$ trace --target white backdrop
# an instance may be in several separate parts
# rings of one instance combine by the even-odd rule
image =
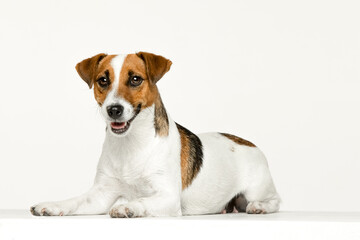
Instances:
[[[39,201],[64,199],[85,192],[92,184],[104,136],[104,126],[92,93],[74,70],[76,63],[99,52],[114,53],[131,53],[142,50],[161,54],[173,61],[172,70],[158,83],[166,107],[173,119],[195,132],[217,131],[233,133],[252,141],[262,149],[267,156],[274,180],[283,199],[282,210],[327,211],[360,211],[360,150],[359,146],[360,130],[360,1],[332,0],[276,1],[153,1],[91,1],[87,0],[77,1],[21,0],[0,2],[0,60],[1,78],[0,113],[0,208],[26,208]]]

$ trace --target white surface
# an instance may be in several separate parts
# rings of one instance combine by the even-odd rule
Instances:
[[[179,239],[217,239],[224,239],[237,236],[243,239],[328,239],[360,239],[360,213],[302,212],[282,212],[274,214],[262,215],[233,214],[219,215],[198,216],[171,218],[111,219],[108,215],[98,216],[49,217],[32,217],[29,212],[24,210],[0,210],[0,239],[50,239],[74,239],[78,237],[85,239],[123,238],[128,237],[136,238]]]
[[[0,1],[1,76],[0,115],[0,208],[28,208],[37,202],[63,199],[78,195],[88,189],[92,183],[104,136],[104,126],[91,92],[75,71],[75,64],[84,58],[100,52],[117,53],[144,50],[164,55],[173,61],[172,69],[159,83],[164,104],[173,119],[194,132],[219,131],[233,133],[252,141],[262,149],[268,158],[273,177],[283,201],[282,210],[349,211],[360,211],[360,193],[358,189],[360,162],[359,140],[360,136],[360,79],[360,0],[248,1],[161,1],[121,1],[115,0],[87,1],[18,0],[20,1]]]

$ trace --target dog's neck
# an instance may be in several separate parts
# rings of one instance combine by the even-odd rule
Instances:
[[[106,134],[106,140],[124,146],[130,145],[133,146],[143,146],[148,144],[152,141],[157,137],[164,137],[168,136],[169,132],[169,117],[162,102],[160,95],[159,95],[151,106],[141,110],[132,123],[128,133],[124,136],[115,136],[108,127]]]
[[[161,99],[160,95],[158,95],[158,96],[154,103],[154,122],[155,132],[157,136],[163,137],[168,136],[169,132],[169,117]]]

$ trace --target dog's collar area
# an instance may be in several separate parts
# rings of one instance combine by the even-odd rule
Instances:
[[[116,134],[122,134],[126,132],[129,128],[131,123],[136,117],[139,113],[140,113],[142,104],[139,104],[136,109],[135,112],[134,116],[128,121],[126,122],[111,122],[111,124],[110,124],[112,132],[114,132]]]

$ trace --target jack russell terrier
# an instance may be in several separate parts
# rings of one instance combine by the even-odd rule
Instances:
[[[253,143],[230,134],[214,132],[196,135],[184,127],[173,121],[165,109],[156,84],[170,68],[173,62],[161,56],[144,52],[139,52],[135,54],[115,55],[100,54],[84,60],[76,65],[77,72],[90,88],[94,87],[94,94],[106,123],[106,136],[93,187],[83,195],[63,201],[41,203],[31,207],[31,214],[38,216],[57,216],[91,214],[109,214],[114,218],[157,216],[173,216],[241,212],[252,214],[278,212],[280,200],[272,179],[265,156]]]

